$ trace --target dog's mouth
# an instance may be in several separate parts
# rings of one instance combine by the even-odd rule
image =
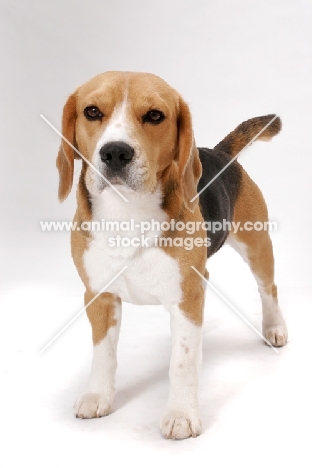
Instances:
[[[136,187],[134,187],[131,183],[131,179],[125,175],[124,178],[121,174],[111,173],[112,174],[107,173],[103,176],[106,177],[102,179],[101,187],[101,191],[102,191],[106,188],[113,185],[115,187],[123,190],[130,191],[135,191]]]
[[[125,183],[120,177],[116,176],[111,176],[113,177],[106,177],[107,180],[110,184],[115,185],[126,185]]]
[[[128,185],[127,182],[128,176],[127,172],[124,167],[120,170],[115,170],[105,167],[107,168],[102,168],[101,172],[103,175],[103,181],[107,180],[110,184],[115,185]]]
[[[120,170],[114,170],[108,167],[101,167],[100,171],[103,177],[98,177],[98,188],[101,192],[108,187],[113,185],[114,187],[122,189],[128,191],[140,193],[145,193],[151,189],[146,182],[146,176],[147,172],[146,169],[142,170],[134,170],[130,164]]]

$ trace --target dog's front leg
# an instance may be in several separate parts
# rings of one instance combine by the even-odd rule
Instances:
[[[115,376],[117,364],[116,352],[120,326],[121,316],[121,300],[113,294],[107,293],[102,294],[92,301],[95,295],[87,290],[85,294],[85,303],[87,306],[87,314],[92,327],[93,346],[93,357],[91,373],[87,386],[86,391],[77,401],[74,407],[76,417],[85,418],[94,418],[104,416],[110,413],[115,391]]]
[[[193,323],[179,306],[174,306],[169,309],[171,316],[172,348],[172,352],[169,375],[170,379],[170,387],[169,398],[164,417],[162,421],[161,428],[164,437],[174,439],[183,439],[191,437],[195,437],[201,433],[201,422],[199,416],[198,391],[198,383],[202,352],[202,329],[201,324]]]

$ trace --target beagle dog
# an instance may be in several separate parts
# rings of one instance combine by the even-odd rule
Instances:
[[[95,77],[78,88],[68,99],[63,109],[62,128],[63,139],[57,158],[57,166],[60,178],[59,197],[61,202],[69,195],[73,182],[74,158],[83,160],[77,192],[77,209],[74,220],[76,228],[72,232],[71,243],[73,260],[85,287],[85,306],[92,327],[93,358],[90,378],[85,392],[75,404],[75,415],[80,418],[95,418],[110,414],[115,391],[116,351],[120,325],[122,301],[138,304],[163,304],[170,314],[172,338],[172,353],[169,372],[170,382],[169,398],[161,424],[161,430],[164,438],[179,439],[198,436],[201,432],[198,397],[198,381],[200,373],[205,280],[208,276],[205,261],[227,241],[238,251],[249,265],[258,285],[263,307],[263,337],[274,346],[284,346],[287,341],[287,328],[279,307],[274,279],[274,261],[271,242],[267,230],[245,229],[233,230],[230,223],[265,223],[268,219],[266,204],[259,189],[236,160],[220,173],[223,168],[272,120],[272,115],[254,118],[242,123],[213,149],[197,148],[194,140],[190,110],[180,95],[163,80],[153,74],[129,72],[106,72]],[[277,134],[282,126],[277,117],[258,138],[266,140]],[[221,231],[209,232],[208,224],[221,221],[226,227]],[[113,229],[92,229],[104,222],[112,224]],[[144,240],[140,244],[141,228],[144,224]],[[180,227],[196,226],[192,231]]]

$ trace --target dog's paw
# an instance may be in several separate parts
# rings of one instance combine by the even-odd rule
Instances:
[[[111,404],[105,395],[99,394],[90,393],[86,393],[79,398],[76,402],[74,406],[74,412],[77,418],[89,419],[90,418],[97,418],[108,415],[111,411]]]
[[[199,418],[195,415],[184,415],[179,412],[170,411],[170,412],[166,414],[163,420],[161,425],[162,435],[167,439],[172,439],[176,440],[185,439],[192,437],[196,437],[201,434],[201,422]]]
[[[280,347],[285,346],[287,342],[288,336],[287,328],[285,324],[280,324],[282,325],[268,326],[263,328],[263,334],[266,339],[267,340],[275,347]]]

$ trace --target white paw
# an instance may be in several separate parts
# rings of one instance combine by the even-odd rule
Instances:
[[[108,415],[111,410],[111,404],[105,395],[99,394],[90,393],[86,393],[81,396],[76,402],[74,406],[74,411],[77,418],[81,418],[85,419],[92,418],[97,418]]]
[[[178,440],[179,439],[184,439],[192,437],[196,437],[201,434],[201,422],[199,418],[195,415],[185,415],[181,412],[169,411],[165,416],[162,422],[161,427],[162,433],[165,438]]]
[[[288,334],[286,324],[280,324],[282,325],[268,326],[263,328],[263,334],[267,341],[268,340],[273,346],[277,347],[281,347],[286,345],[288,337]]]

